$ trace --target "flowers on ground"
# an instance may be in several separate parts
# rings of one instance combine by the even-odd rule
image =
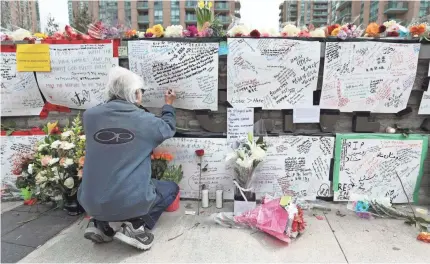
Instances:
[[[73,195],[77,192],[80,182],[85,159],[85,138],[81,135],[83,131],[80,116],[75,118],[71,127],[66,127],[61,134],[55,134],[51,132],[55,130],[59,131],[56,123],[48,123],[44,129],[47,134],[43,141],[36,145],[34,155],[29,156],[24,159],[20,158],[16,166],[20,169],[14,172],[20,172],[16,182],[17,188],[26,189],[42,201],[51,201],[60,202],[67,196]]]

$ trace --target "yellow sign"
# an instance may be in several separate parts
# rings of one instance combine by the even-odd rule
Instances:
[[[50,55],[49,44],[18,44],[16,53],[17,69],[18,72],[50,72],[51,70]]]

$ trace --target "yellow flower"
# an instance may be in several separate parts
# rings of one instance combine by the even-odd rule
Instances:
[[[332,33],[331,31],[331,36],[337,36],[340,31],[340,27],[333,29]]]
[[[212,8],[213,4],[212,2],[209,2],[208,5],[209,8]]]
[[[47,130],[48,134],[51,134],[56,127],[57,127],[58,121],[57,121],[53,123],[48,122],[47,126]]]
[[[164,30],[162,25],[158,24],[158,25],[153,26],[153,34],[157,37],[162,37],[164,33]]]
[[[43,39],[47,38],[47,35],[43,33],[35,33],[34,35],[36,38]]]
[[[146,31],[146,33],[150,33],[154,34],[153,28],[148,28]]]
[[[198,2],[198,6],[200,9],[204,8],[205,4],[204,5],[204,1],[200,1]]]

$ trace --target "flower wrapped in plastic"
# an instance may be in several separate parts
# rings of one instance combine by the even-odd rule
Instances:
[[[236,186],[235,199],[242,199],[239,197],[242,197],[244,201],[253,200],[255,199],[255,195],[252,184],[255,177],[255,170],[265,158],[267,147],[262,137],[260,137],[255,142],[252,133],[248,133],[248,137],[244,140],[236,142],[232,145],[233,151],[227,155],[226,160],[228,162],[234,162],[233,165],[235,173],[233,182]]]
[[[116,23],[112,25],[110,24],[105,23],[101,21],[98,21],[98,22],[88,25],[88,36],[89,34],[92,38],[99,39],[117,39],[122,38],[124,37],[126,32],[130,29],[130,26],[125,25],[120,23]]]
[[[300,29],[296,27],[293,23],[287,23],[283,28],[281,31],[281,36],[286,37],[297,37],[299,35],[300,31]]]
[[[290,243],[292,238],[293,239],[297,237],[305,231],[306,224],[303,217],[303,212],[301,208],[293,203],[291,203],[286,206],[281,206],[280,204],[281,198],[277,198],[264,203],[252,210],[244,213],[238,216],[235,216],[231,213],[223,213],[213,214],[211,217],[216,223],[226,227],[243,228],[251,228],[259,230],[272,236],[286,243]]]

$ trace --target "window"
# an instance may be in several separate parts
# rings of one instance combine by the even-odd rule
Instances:
[[[130,0],[126,0],[124,3],[124,7],[125,15],[126,24],[131,24],[131,4]]]
[[[163,10],[154,10],[154,20],[157,21],[162,21],[163,19]]]
[[[171,9],[171,24],[174,25],[180,24],[180,10],[178,9]]]

